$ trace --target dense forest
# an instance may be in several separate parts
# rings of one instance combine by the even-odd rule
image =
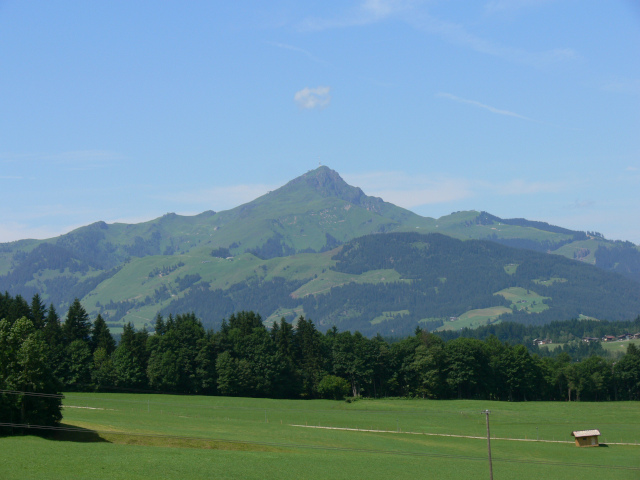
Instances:
[[[640,350],[630,343],[626,354],[615,361],[594,354],[577,362],[565,351],[554,357],[532,354],[526,346],[502,341],[493,334],[484,340],[462,336],[446,341],[434,334],[418,329],[410,336],[391,343],[379,336],[368,338],[359,333],[339,332],[335,327],[322,335],[311,320],[300,317],[295,326],[283,319],[267,329],[257,313],[242,311],[229,316],[218,331],[206,330],[194,314],[157,316],[154,334],[126,325],[118,346],[100,315],[92,322],[79,301],[75,300],[62,323],[53,306],[46,308],[37,294],[28,304],[22,297],[0,296],[0,423],[28,423],[48,425],[60,421],[60,399],[45,396],[19,395],[15,392],[54,394],[64,389],[165,392],[170,393],[285,398],[343,398],[349,396],[484,399],[516,401],[537,400],[640,400]]]

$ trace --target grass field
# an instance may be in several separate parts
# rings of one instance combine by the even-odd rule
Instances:
[[[629,344],[632,343],[639,347],[640,347],[640,339],[633,339],[631,340],[623,341],[605,342],[601,342],[603,349],[612,353],[622,355],[625,353]],[[548,344],[541,347],[544,348],[549,348],[550,352],[564,345],[564,343],[555,343],[553,344]]]
[[[444,325],[438,328],[437,330],[458,330],[464,328],[475,328],[489,324],[499,316],[505,313],[511,313],[512,310],[503,306],[498,306],[489,308],[477,309],[468,311],[463,314],[454,321],[446,321]]]
[[[633,343],[638,347],[640,347],[640,339],[630,339],[632,340],[609,342],[601,342],[603,348],[608,351],[613,352],[618,352],[625,353],[629,344]]]
[[[450,479],[488,479],[484,409],[490,409],[494,478],[537,479],[541,478],[572,479],[591,477],[614,479],[640,479],[640,427],[640,404],[628,402],[610,403],[506,403],[483,401],[367,400],[354,402],[278,400],[239,398],[154,395],[69,393],[64,401],[64,426],[87,429],[87,433],[60,432],[55,440],[31,436],[0,438],[0,458],[3,478],[279,478],[427,478]],[[608,448],[577,448],[571,442],[570,431],[598,427]],[[346,428],[353,430],[307,428],[311,426]],[[446,434],[476,437],[472,438],[441,436]],[[507,440],[503,438],[525,439],[529,441]]]
[[[524,288],[518,287],[511,287],[502,290],[494,294],[503,296],[506,299],[512,302],[511,307],[514,311],[518,310],[530,313],[538,313],[548,309],[550,307],[542,302],[542,301],[551,298],[541,296],[536,293]]]

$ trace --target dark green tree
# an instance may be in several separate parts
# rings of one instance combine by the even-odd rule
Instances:
[[[16,295],[9,304],[6,319],[11,323],[12,323],[23,317],[30,318],[31,316],[31,312],[28,304],[26,300],[20,295]]]
[[[26,317],[22,317],[11,324],[6,319],[0,320],[0,389],[23,392],[42,394],[59,394],[60,384],[49,367],[47,347],[44,341],[42,333],[37,331],[30,320]],[[62,419],[60,398],[35,395],[17,395],[2,393],[0,397],[0,422],[42,425],[56,425]]]
[[[214,374],[212,360],[209,355],[213,353],[211,342],[200,322],[193,313],[173,317],[160,331],[164,333],[151,336],[147,343],[149,355],[147,374],[152,388],[165,391],[174,391],[182,393],[199,393],[210,392],[214,382],[211,378]]]
[[[94,352],[99,348],[104,348],[107,354],[110,355],[115,350],[116,346],[115,340],[114,340],[106,323],[100,314],[98,314],[93,324],[90,342],[91,351]]]
[[[423,398],[442,398],[446,396],[446,376],[445,372],[446,364],[446,356],[444,348],[444,343],[440,338],[428,333],[420,332],[417,335],[421,342],[416,348],[412,366],[416,371],[415,376],[417,383],[415,393]]]
[[[63,333],[66,344],[69,345],[76,340],[80,340],[84,342],[89,342],[91,331],[91,323],[88,314],[78,299],[76,298],[70,307],[63,325]]]
[[[296,325],[294,339],[294,347],[296,363],[302,383],[301,396],[304,398],[316,398],[318,395],[317,387],[321,379],[328,373],[325,366],[326,359],[328,355],[323,345],[323,337],[317,330],[312,320],[308,320],[300,315]]]
[[[98,389],[102,389],[114,386],[116,382],[115,371],[112,358],[108,353],[104,347],[98,347],[93,354],[93,366],[91,372],[91,379],[94,386]]]
[[[64,370],[64,383],[68,386],[82,390],[90,389],[91,385],[91,375],[93,360],[91,352],[88,343],[82,340],[78,339],[73,341],[67,346],[66,353],[66,366]]]
[[[342,400],[351,393],[351,384],[344,378],[332,375],[327,375],[318,383],[318,392],[321,398],[337,400]]]
[[[146,372],[148,361],[148,352],[146,347],[148,334],[145,329],[137,333],[130,322],[124,326],[120,342],[112,357],[115,381],[117,387],[128,389],[139,389],[147,387],[148,381]]]
[[[62,379],[64,375],[65,361],[65,347],[62,329],[59,317],[52,303],[48,309],[44,321],[43,338],[48,347],[48,356],[49,364],[53,370],[54,374],[58,379]]]
[[[484,353],[482,341],[473,339],[459,338],[447,343],[445,348],[448,360],[447,373],[447,382],[454,392],[456,392],[458,398],[483,398],[485,393],[484,385],[489,376],[488,360]]]
[[[614,366],[614,371],[616,379],[616,387],[619,395],[618,399],[635,400],[640,400],[640,349],[632,343],[629,343],[626,354]]]
[[[43,329],[45,324],[46,308],[40,297],[37,292],[32,298],[30,309],[30,318],[33,322],[34,326],[37,330]]]

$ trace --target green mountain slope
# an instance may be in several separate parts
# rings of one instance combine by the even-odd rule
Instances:
[[[367,196],[359,188],[348,185],[337,173],[326,167],[320,167],[251,202],[224,212],[207,211],[195,216],[168,214],[154,220],[138,224],[109,224],[98,222],[52,239],[22,241],[0,244],[0,290],[29,297],[38,293],[62,312],[77,296],[92,313],[103,311],[113,322],[132,321],[139,326],[149,323],[157,311],[166,311],[180,301],[195,305],[193,298],[200,292],[200,302],[205,306],[207,292],[232,292],[234,297],[255,297],[250,305],[262,305],[258,293],[248,293],[259,286],[273,298],[262,314],[292,316],[304,310],[300,303],[276,300],[284,294],[291,299],[314,297],[348,285],[392,284],[409,281],[394,268],[373,269],[356,275],[335,269],[335,260],[327,252],[363,235],[397,232],[437,232],[460,239],[487,239],[504,245],[544,252],[553,252],[614,271],[640,282],[640,252],[634,244],[608,241],[596,234],[587,234],[524,219],[501,219],[484,212],[459,212],[437,219],[422,217],[375,197]],[[506,300],[499,304],[449,314],[468,324],[491,318],[511,307]],[[387,324],[407,315],[406,308],[385,308],[375,315],[376,324]],[[216,298],[226,305],[236,305],[226,294],[218,293]],[[453,321],[448,327],[457,328],[458,324]]]
[[[619,320],[633,318],[640,312],[640,285],[619,275],[558,256],[507,247],[488,241],[462,241],[438,234],[423,235],[412,232],[359,237],[330,252],[301,254],[264,260],[247,253],[230,259],[183,256],[178,264],[162,264],[164,257],[149,257],[129,264],[85,298],[85,305],[113,321],[124,313],[125,320],[150,327],[159,305],[163,314],[194,311],[208,326],[218,327],[222,319],[239,310],[255,310],[261,312],[267,324],[282,317],[292,320],[302,314],[311,317],[322,330],[337,325],[340,329],[359,330],[366,334],[406,335],[419,325],[430,330],[481,326],[506,320],[535,325],[544,324],[557,319],[583,316],[604,319]],[[106,298],[120,299],[106,304]]]

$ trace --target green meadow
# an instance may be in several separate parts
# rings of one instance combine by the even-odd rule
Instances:
[[[490,410],[494,478],[569,479],[592,477],[615,479],[636,479],[640,477],[640,404],[636,402],[600,403],[515,403],[480,401],[446,401],[383,399],[350,402],[317,400],[311,401],[165,395],[69,393],[65,398],[63,426],[84,431],[57,432],[51,439],[28,435],[0,438],[0,460],[3,466],[3,478],[239,478],[259,479],[318,478],[401,478],[484,479],[489,477],[484,409]],[[571,430],[600,428],[605,448],[576,448],[572,442]]]
[[[618,352],[622,354],[622,353],[626,353],[627,348],[629,344],[633,343],[638,347],[640,347],[640,339],[633,339],[629,340],[610,342],[601,342],[602,347],[606,350],[614,353]]]
[[[626,353],[629,344],[634,344],[640,348],[640,339],[632,339],[630,340],[621,341],[605,342],[600,342],[604,350],[608,352],[612,353],[617,356],[621,356]],[[553,344],[544,345],[542,348],[547,348],[552,351],[566,344],[563,343],[555,343]]]
[[[512,309],[502,306],[501,306],[470,310],[461,315],[456,319],[452,321],[445,321],[444,325],[438,328],[437,330],[458,330],[464,328],[475,328],[489,324],[503,314],[512,312]]]
[[[536,293],[521,287],[512,287],[501,290],[493,295],[500,295],[511,302],[511,310],[525,311],[528,313],[538,313],[548,309],[548,306],[542,302],[550,298],[541,296]]]

